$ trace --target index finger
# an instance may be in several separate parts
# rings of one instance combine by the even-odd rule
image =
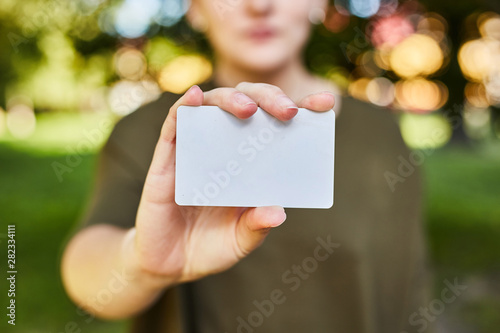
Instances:
[[[262,83],[241,82],[235,88],[248,96],[267,112],[282,121],[286,121],[292,119],[298,112],[298,106],[278,87],[273,85]]]
[[[300,107],[308,109],[314,111],[328,111],[332,109],[335,105],[335,97],[333,93],[327,91],[323,92],[309,95],[303,98],[298,104]]]
[[[203,105],[215,105],[241,119],[246,119],[253,115],[257,110],[257,104],[249,97],[243,93],[233,88],[217,88],[204,93],[204,98]]]

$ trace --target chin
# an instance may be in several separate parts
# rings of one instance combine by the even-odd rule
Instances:
[[[243,52],[236,54],[234,59],[236,63],[246,70],[264,74],[278,70],[286,65],[290,61],[291,55],[288,53],[284,54],[282,50],[264,50],[260,51],[256,50],[253,50],[248,52]]]
[[[251,71],[257,73],[265,74],[276,71],[285,66],[287,61],[285,59],[281,60],[276,59],[275,61],[270,61],[271,59],[260,60],[256,59],[249,59],[246,61],[240,61],[241,66],[247,70],[247,71]]]

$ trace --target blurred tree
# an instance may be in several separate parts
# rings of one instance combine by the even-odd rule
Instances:
[[[9,97],[20,94],[25,94],[32,99],[37,110],[65,109],[77,107],[81,98],[101,86],[105,86],[117,78],[112,66],[113,54],[122,44],[142,49],[149,44],[145,42],[155,36],[156,43],[161,39],[187,50],[198,50],[210,56],[208,44],[200,34],[194,33],[180,16],[185,10],[180,0],[149,0],[157,12],[148,13],[146,35],[136,38],[123,38],[117,32],[117,18],[124,4],[121,0],[82,0],[74,1],[52,0],[3,0],[0,5],[0,35],[5,37],[0,40],[0,106],[5,107]],[[305,54],[307,64],[314,72],[330,77],[343,87],[347,87],[349,75],[357,76],[355,60],[358,55],[373,48],[366,35],[366,28],[371,18],[337,15],[333,21],[336,26],[317,25]],[[500,11],[500,3],[495,0],[447,0],[439,1],[423,0],[418,2],[428,10],[441,14],[448,21],[449,61],[435,76],[448,87],[449,96],[446,108],[462,104],[466,81],[459,68],[456,55],[460,45],[471,33],[471,28],[464,25],[464,18],[475,11]],[[388,71],[382,74],[394,82],[400,78],[392,72]],[[161,62],[156,58],[151,70],[157,72]],[[400,3],[416,3],[416,1],[401,1]],[[170,58],[166,55],[165,62]]]

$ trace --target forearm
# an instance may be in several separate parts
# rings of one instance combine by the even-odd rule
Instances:
[[[133,235],[131,231],[122,229],[109,225],[102,224],[86,228],[79,232],[70,242],[65,250],[62,261],[62,276],[65,287],[69,295],[78,305],[94,315],[104,318],[113,319],[129,317],[143,310],[155,301],[162,291],[172,283],[168,278],[155,276],[141,270],[135,261],[133,247]]]

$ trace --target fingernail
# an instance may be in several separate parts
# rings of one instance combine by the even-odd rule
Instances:
[[[320,94],[323,94],[331,96],[334,101],[335,97],[335,96],[332,92],[328,91],[324,91]]]
[[[297,109],[297,107],[293,101],[289,98],[288,97],[283,95],[283,96],[278,97],[277,102],[278,105],[284,109]]]
[[[255,102],[249,98],[249,97],[242,93],[237,93],[234,97],[237,103],[243,106],[246,106],[251,104],[255,104]]]
[[[282,115],[283,119],[288,120],[293,118],[298,112],[298,108],[292,100],[286,96],[279,96],[277,100],[277,104],[285,111]]]
[[[194,85],[192,86],[188,89],[186,93],[190,93],[193,89],[195,89],[196,86],[199,90],[199,86],[198,85]]]
[[[273,208],[276,221],[273,226],[274,227],[276,227],[282,224],[286,219],[286,213],[283,207],[279,206],[270,206]]]
[[[292,106],[294,107],[290,106],[292,107],[287,107],[286,110],[288,115],[292,115],[295,116],[298,112],[298,107]]]

